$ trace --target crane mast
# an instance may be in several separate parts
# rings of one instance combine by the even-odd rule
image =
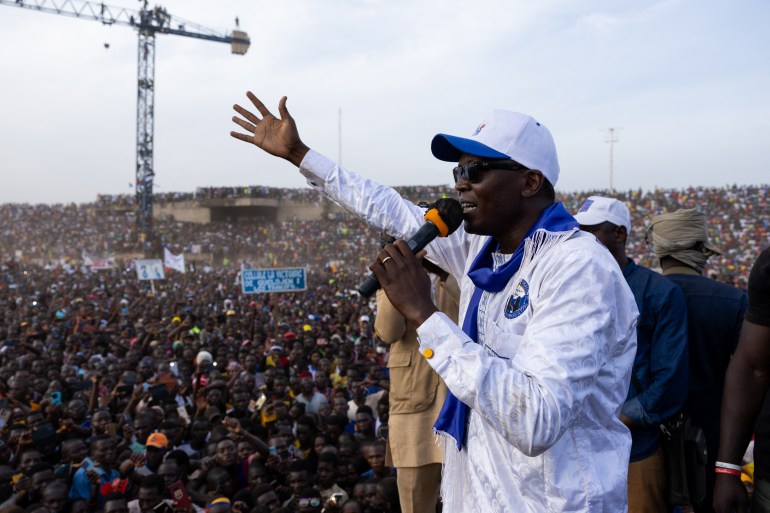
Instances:
[[[135,189],[137,202],[140,237],[145,252],[153,252],[157,250],[153,227],[153,214],[154,198],[153,194],[154,166],[154,84],[155,58],[155,33],[151,25],[142,20],[138,30],[137,80],[136,175]]]
[[[137,207],[137,222],[144,253],[158,252],[159,248],[153,232],[153,184],[155,175],[154,162],[154,99],[155,77],[155,37],[157,33],[175,35],[231,44],[231,52],[242,56],[247,52],[250,42],[247,33],[236,29],[229,33],[224,33],[169,15],[163,7],[148,8],[148,1],[144,0],[140,11],[110,6],[105,4],[81,0],[0,0],[0,5],[5,5],[100,22],[106,25],[116,25],[132,27],[138,31],[137,64],[137,97],[135,186]]]

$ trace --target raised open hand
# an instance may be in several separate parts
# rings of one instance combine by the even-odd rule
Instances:
[[[245,119],[233,115],[232,120],[249,133],[230,132],[231,137],[251,143],[273,155],[288,160],[298,166],[309,149],[301,140],[294,120],[289,113],[286,107],[287,96],[281,98],[278,108],[280,119],[275,117],[253,93],[249,91],[247,96],[259,113],[262,118],[237,104],[232,107]]]

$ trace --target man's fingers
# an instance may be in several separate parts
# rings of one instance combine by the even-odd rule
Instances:
[[[255,125],[257,125],[261,120],[255,115],[249,111],[237,104],[233,105],[233,109],[245,118]]]
[[[263,117],[272,116],[272,115],[262,102],[250,91],[248,91],[247,96],[260,113],[261,113]]]
[[[253,135],[250,135],[239,133],[231,130],[230,135],[235,138],[249,143],[253,143]]]
[[[255,125],[239,118],[237,116],[233,116],[231,120],[246,130],[253,133],[256,129]]]
[[[378,263],[383,266],[387,263],[400,256],[398,250],[395,249],[392,244],[387,244],[380,252],[377,257]]]
[[[407,242],[403,240],[399,240],[391,244],[387,244],[377,256],[377,260],[381,265],[393,261],[398,264],[404,263],[405,259],[410,259],[414,257],[414,255]],[[420,253],[423,257],[426,252],[423,250]],[[421,258],[418,253],[417,258]]]
[[[278,110],[282,121],[286,121],[287,120],[291,117],[286,107],[287,97],[283,96],[279,102]]]
[[[396,251],[397,251],[404,257],[408,257],[414,254],[413,253],[409,246],[407,242],[403,240],[396,240],[392,245]]]
[[[382,265],[383,260],[389,257],[389,255],[384,247],[378,254],[376,258],[377,262],[381,263]]]

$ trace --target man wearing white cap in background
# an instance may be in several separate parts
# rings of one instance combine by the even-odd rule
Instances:
[[[431,299],[429,277],[404,240],[385,246],[371,266],[392,304],[417,328],[421,352],[451,391],[435,427],[446,436],[442,494],[445,512],[624,512],[627,507],[627,470],[631,438],[618,415],[626,397],[636,344],[635,323],[638,309],[615,261],[590,235],[579,231],[576,220],[553,198],[559,167],[551,132],[531,117],[498,109],[468,139],[440,134],[433,139],[432,153],[441,160],[460,163],[453,171],[465,224],[446,238],[437,239],[428,246],[426,257],[454,276],[460,284],[462,330],[436,308]],[[405,240],[423,224],[424,211],[390,189],[342,168],[303,144],[282,98],[277,119],[251,92],[247,94],[260,115],[235,105],[240,116],[232,119],[248,133],[231,132],[232,136],[294,163],[317,189],[363,219],[377,230]]]
[[[637,349],[628,396],[623,406],[620,418],[631,430],[632,442],[628,479],[629,513],[656,513],[666,511],[665,494],[666,483],[663,458],[660,446],[660,424],[682,408],[686,399],[688,382],[687,315],[685,298],[679,287],[656,272],[637,264],[626,255],[626,241],[631,229],[630,213],[626,205],[616,199],[592,195],[583,203],[575,217],[581,229],[593,234],[609,251],[618,263],[633,294],[640,313],[637,325]]]

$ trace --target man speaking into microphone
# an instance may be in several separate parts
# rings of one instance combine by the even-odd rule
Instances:
[[[431,302],[429,278],[404,240],[384,247],[371,267],[391,303],[417,330],[422,355],[445,382],[450,392],[435,425],[445,442],[441,491],[445,512],[621,512],[627,509],[627,471],[631,440],[629,432],[618,417],[627,393],[636,346],[635,329],[637,310],[632,295],[616,263],[591,234],[579,231],[577,222],[554,197],[559,168],[554,142],[549,131],[531,116],[496,109],[468,138],[437,134],[430,148],[437,159],[457,163],[452,172],[463,212],[463,225],[448,237],[434,239],[423,255],[451,274],[460,282],[460,329]],[[277,118],[249,91],[248,96],[258,115],[236,104],[233,120],[245,131],[231,132],[232,136],[296,164],[311,185],[363,219],[374,228],[407,240],[423,223],[423,211],[388,188],[340,167],[304,145],[282,97]]]

